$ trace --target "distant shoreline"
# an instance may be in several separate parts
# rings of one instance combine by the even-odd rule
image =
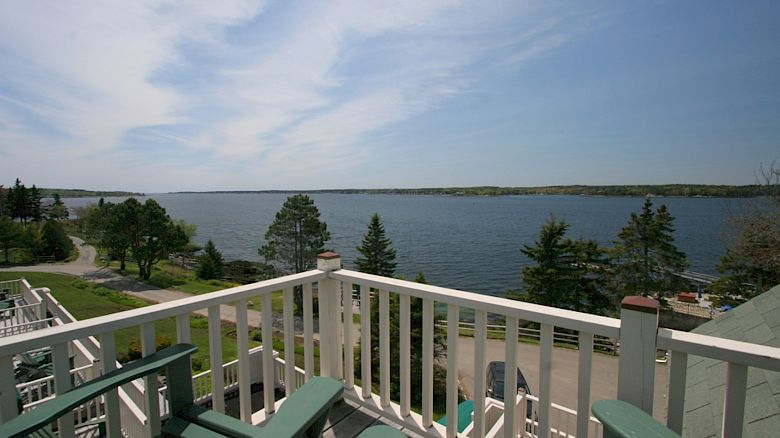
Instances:
[[[168,192],[172,194],[293,194],[297,193],[312,194],[366,194],[411,195],[462,196],[561,195],[597,197],[683,197],[687,198],[700,197],[757,197],[765,195],[765,187],[760,185],[746,185],[742,186],[722,185],[674,184],[666,185],[636,185],[590,186],[577,185],[567,186],[519,187],[497,187],[489,186],[467,187],[425,188],[403,189],[399,188],[379,189],[329,189],[307,190],[230,190],[208,191],[188,191]]]

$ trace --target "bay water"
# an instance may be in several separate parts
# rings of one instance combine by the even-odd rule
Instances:
[[[593,239],[603,245],[612,246],[620,229],[626,225],[632,212],[639,212],[644,202],[642,198],[554,196],[451,197],[446,196],[337,194],[319,193],[310,195],[328,226],[331,236],[325,247],[340,254],[345,267],[352,268],[372,213],[378,212],[397,253],[397,275],[412,279],[422,271],[430,284],[502,297],[508,289],[520,289],[522,268],[530,262],[521,252],[522,245],[533,245],[544,222],[552,215],[570,224],[569,236]],[[264,242],[264,233],[289,195],[274,193],[196,193],[192,194],[155,194],[138,198],[141,202],[150,197],[160,203],[173,219],[182,219],[197,226],[196,242],[202,245],[211,239],[227,260],[262,260],[257,251]],[[698,198],[653,198],[654,207],[665,203],[675,218],[675,239],[679,248],[686,253],[692,271],[716,274],[716,266],[725,249],[722,237],[726,230],[728,211],[738,211],[749,201],[744,199]],[[98,198],[63,198],[67,206],[74,207],[98,202]],[[121,202],[126,198],[104,198],[111,202]]]

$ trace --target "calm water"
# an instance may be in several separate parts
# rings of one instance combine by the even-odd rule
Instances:
[[[341,254],[346,267],[351,268],[372,213],[379,213],[397,254],[397,273],[411,279],[422,270],[430,283],[464,290],[502,296],[506,290],[520,288],[522,267],[529,263],[519,250],[525,244],[533,244],[543,223],[552,214],[571,223],[570,236],[591,238],[605,245],[611,245],[620,229],[627,223],[630,213],[639,211],[645,200],[638,198],[595,198],[571,196],[448,197],[436,196],[316,194],[313,198],[331,234],[327,247]],[[227,259],[260,260],[257,250],[264,240],[264,233],[288,196],[284,194],[160,194],[152,195],[173,217],[198,225],[196,241],[202,245],[210,238]],[[727,207],[739,208],[746,200],[707,198],[655,198],[654,205],[666,204],[676,220],[675,238],[679,248],[687,253],[692,271],[715,274],[715,266],[725,249],[721,238]],[[97,202],[97,198],[75,198],[64,200],[71,207]],[[120,203],[124,198],[106,199]]]

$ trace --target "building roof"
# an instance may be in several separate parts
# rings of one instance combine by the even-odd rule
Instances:
[[[726,381],[726,362],[695,356],[688,356],[683,437],[712,437],[719,436],[722,423],[724,396]],[[780,347],[780,285],[779,285],[719,317],[696,328],[691,332],[776,347]],[[743,437],[776,436],[780,433],[780,373],[750,367],[748,372],[747,391]]]

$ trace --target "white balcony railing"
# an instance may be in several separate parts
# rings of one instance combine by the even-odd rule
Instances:
[[[15,354],[51,346],[55,387],[60,391],[71,387],[68,344],[77,340],[88,346],[91,335],[99,339],[96,364],[104,373],[116,367],[115,331],[139,325],[144,356],[155,350],[155,321],[174,317],[176,322],[178,342],[190,342],[190,313],[207,308],[211,370],[209,374],[213,410],[224,412],[224,387],[237,385],[241,420],[258,424],[279,405],[272,391],[264,391],[264,409],[252,413],[251,400],[247,299],[261,297],[262,367],[263,376],[280,376],[288,396],[315,373],[314,352],[313,283],[317,283],[319,309],[319,374],[344,379],[345,397],[420,435],[428,436],[457,436],[458,372],[447,372],[446,395],[447,426],[433,422],[434,306],[446,306],[446,369],[458,370],[459,316],[464,308],[474,315],[474,357],[467,359],[473,364],[475,409],[469,437],[501,435],[514,438],[517,434],[585,436],[601,434],[597,423],[589,416],[591,368],[595,336],[620,340],[620,373],[616,383],[618,397],[650,411],[652,406],[656,348],[671,350],[667,425],[679,432],[682,426],[686,357],[691,354],[727,361],[729,370],[724,409],[723,435],[741,436],[747,367],[780,371],[780,349],[657,328],[657,309],[642,299],[626,301],[620,320],[344,270],[337,255],[328,252],[320,256],[316,270],[183,299],[0,339],[0,376],[11,376]],[[524,402],[500,413],[495,402],[485,398],[485,349],[488,313],[503,317],[506,322],[505,362],[507,370],[517,368],[518,320],[540,324],[539,394],[532,398],[534,413],[530,430]],[[578,333],[577,410],[555,406],[551,401],[553,335],[555,326]],[[143,391],[142,412],[120,411],[117,392],[106,394],[104,405],[109,436],[142,436],[159,434],[162,407],[157,391]],[[283,290],[284,357],[294,358],[293,288],[303,287],[303,367],[298,369],[293,361],[276,361],[272,347],[272,292]],[[400,339],[389,339],[388,330],[380,330],[379,376],[373,376],[370,367],[362,367],[361,387],[354,383],[355,354],[360,354],[362,363],[370,363],[371,288],[378,290],[380,328],[389,326],[390,295],[398,294],[400,306]],[[411,388],[410,297],[423,299],[422,387]],[[226,376],[221,361],[223,345],[220,305],[235,306],[238,358]],[[13,379],[0,379],[0,422],[16,416],[16,398],[3,395],[14,393]],[[390,397],[390,344],[398,342],[400,354],[400,399],[396,404]],[[353,306],[340,304],[352,302],[353,285],[360,286],[361,352],[354,353]],[[74,416],[64,416],[58,421],[61,437],[73,436]],[[506,373],[504,400],[515,400],[516,374]],[[422,413],[412,412],[410,403],[412,391],[422,393]],[[138,420],[130,427],[124,423],[130,414]],[[158,387],[153,377],[145,381],[145,387]],[[371,393],[371,383],[378,383],[379,394]]]

